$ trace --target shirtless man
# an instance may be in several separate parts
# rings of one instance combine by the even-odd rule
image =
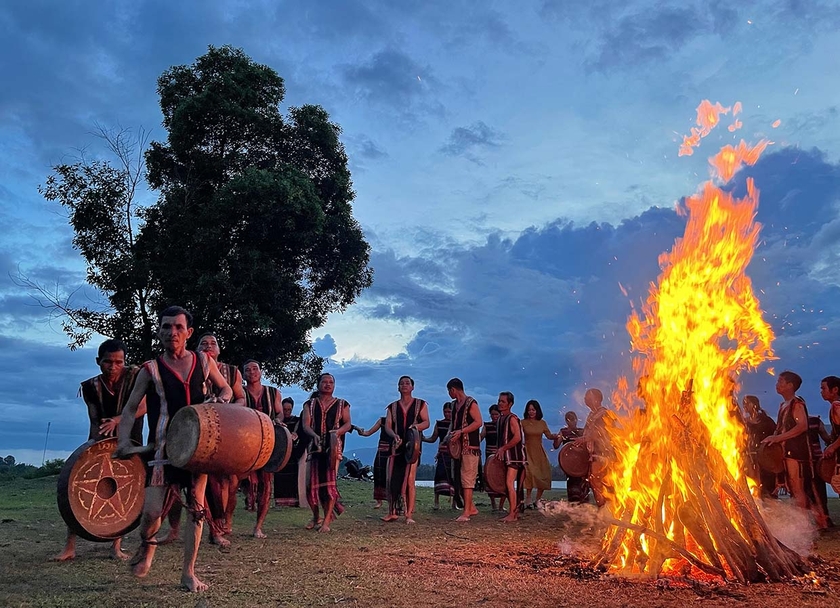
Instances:
[[[88,440],[97,441],[114,435],[119,424],[122,410],[131,390],[138,368],[125,366],[125,345],[121,340],[110,339],[105,341],[99,346],[96,362],[101,371],[100,375],[81,382],[81,394],[87,406],[90,424]],[[65,549],[52,559],[55,561],[67,561],[75,558],[76,536],[68,527]],[[142,418],[145,414],[145,400],[138,407],[134,424],[131,431],[131,440],[138,444],[142,444]],[[122,538],[118,538],[112,542],[111,556],[116,559],[128,559],[128,555],[121,551]]]
[[[281,393],[277,388],[261,384],[262,374],[260,364],[253,360],[248,360],[243,367],[243,373],[246,383],[246,403],[248,407],[262,412],[270,417],[275,424],[282,424],[284,416]],[[266,538],[262,527],[270,507],[271,483],[274,474],[261,469],[255,472],[257,491],[256,506],[257,518],[253,533],[255,538]]]
[[[408,376],[401,376],[398,382],[398,388],[400,399],[390,404],[386,409],[385,434],[393,439],[394,449],[388,462],[388,490],[389,514],[381,519],[386,522],[396,521],[398,517],[398,506],[401,498],[405,500],[405,508],[406,524],[414,524],[413,514],[416,500],[416,489],[415,484],[418,461],[409,465],[405,458],[405,441],[409,428],[422,432],[430,426],[427,404],[424,400],[413,398],[414,380]]]
[[[471,516],[477,515],[478,511],[473,502],[473,493],[478,473],[478,467],[480,459],[480,429],[483,424],[482,418],[478,403],[473,397],[465,395],[463,382],[458,378],[452,378],[447,384],[448,393],[453,400],[453,412],[449,435],[451,439],[462,442],[462,452],[460,460],[453,462],[453,467],[459,467],[461,485],[463,490],[464,506],[464,513],[455,520],[459,522],[468,522]]]
[[[829,376],[822,379],[820,389],[821,397],[830,404],[829,417],[831,428],[830,440],[823,453],[824,458],[829,459],[834,457],[840,447],[840,377],[834,376]]]
[[[141,546],[131,561],[134,575],[141,577],[148,575],[154,556],[157,542],[154,537],[160,528],[167,483],[187,491],[186,506],[191,515],[191,530],[186,534],[181,584],[190,591],[198,592],[208,588],[195,574],[195,564],[202,534],[207,474],[195,474],[171,466],[164,460],[166,431],[170,420],[181,408],[204,402],[205,381],[209,379],[222,402],[229,402],[234,395],[212,358],[187,350],[186,345],[193,332],[192,315],[181,307],[171,305],[159,314],[158,337],[164,349],[163,355],[144,364],[138,376],[119,424],[117,457],[129,454],[131,448],[130,433],[132,420],[141,401],[146,398],[150,432],[149,444],[156,446],[150,482],[146,489],[145,500],[140,528]]]
[[[498,450],[490,457],[499,459],[504,463],[506,470],[506,492],[511,511],[501,521],[508,523],[516,521],[519,517],[520,507],[523,503],[523,496],[521,487],[525,469],[525,458],[523,436],[518,417],[510,411],[514,403],[514,396],[509,390],[499,394],[498,405],[500,415],[498,421]]]

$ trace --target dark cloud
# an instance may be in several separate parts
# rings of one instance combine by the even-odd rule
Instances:
[[[456,127],[450,135],[447,141],[439,150],[443,153],[450,156],[462,156],[474,162],[480,162],[475,151],[497,148],[501,145],[505,138],[504,134],[497,130],[490,127],[482,121],[478,121],[467,127]]]
[[[836,125],[840,116],[840,111],[836,105],[817,112],[797,114],[784,121],[784,127],[796,136],[804,136],[822,133],[827,129],[836,129]]]
[[[375,53],[367,59],[357,64],[346,64],[339,66],[339,72],[344,83],[355,95],[371,103],[387,107],[400,114],[425,113],[441,114],[442,106],[431,98],[430,91],[438,86],[438,82],[428,66],[422,66],[404,52],[395,48],[386,48]]]

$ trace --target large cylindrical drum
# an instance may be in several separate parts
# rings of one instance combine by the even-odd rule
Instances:
[[[188,406],[178,411],[170,422],[166,436],[166,455],[173,466],[198,473],[208,473],[228,475],[243,475],[261,468],[267,463],[272,454],[275,438],[273,424],[269,417],[261,412],[244,406],[221,403],[204,403]]]
[[[109,438],[98,441],[88,441],[73,452],[63,466],[58,478],[57,499],[60,513],[71,531],[83,538],[97,542],[109,541],[122,537],[139,525],[143,507],[146,477],[146,468],[140,456],[135,455],[123,460],[113,460],[111,456],[117,445],[117,438]]]

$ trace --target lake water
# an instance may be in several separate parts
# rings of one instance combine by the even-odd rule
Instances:
[[[552,490],[566,490],[566,481],[552,481]],[[434,487],[434,480],[417,480],[415,484],[418,487]]]

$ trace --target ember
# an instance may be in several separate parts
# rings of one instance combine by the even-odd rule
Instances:
[[[709,181],[678,210],[687,216],[686,232],[669,253],[660,256],[661,275],[641,310],[633,312],[627,324],[634,353],[633,367],[640,380],[637,394],[630,393],[628,379],[621,379],[613,402],[630,411],[610,433],[617,460],[608,478],[612,494],[609,505],[613,518],[595,563],[621,575],[716,577],[747,582],[784,580],[803,573],[800,557],[773,537],[751,495],[742,457],[745,438],[733,399],[739,373],[773,357],[771,327],[765,322],[746,270],[758,241],[760,226],[755,220],[759,194],[750,178],[746,196],[739,200]],[[762,141],[752,148],[742,141],[738,146],[727,146],[710,161],[716,178],[728,181],[743,164],[754,164],[769,142]],[[730,109],[704,100],[697,109],[697,128],[682,142],[681,155],[690,153]]]

